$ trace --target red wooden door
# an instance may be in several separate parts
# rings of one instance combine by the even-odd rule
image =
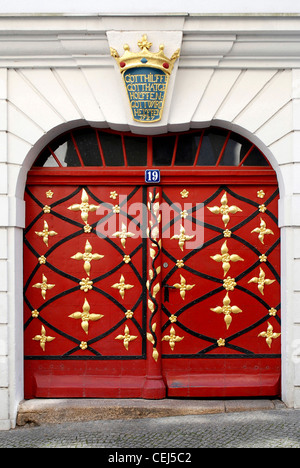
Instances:
[[[184,397],[280,396],[280,234],[277,223],[278,188],[275,173],[255,146],[238,135],[219,129],[207,129],[176,135],[148,137],[91,129],[80,129],[55,140],[39,156],[28,176],[26,192],[26,227],[24,231],[24,320],[25,398],[50,397],[162,398],[166,395]],[[161,184],[149,186],[145,181],[145,168],[160,168]]]
[[[162,336],[163,372],[170,396],[211,397],[265,395],[275,395],[280,393],[280,261],[279,231],[277,224],[277,211],[278,193],[277,186],[263,185],[254,186],[232,185],[220,185],[163,187],[163,199],[167,207],[172,207],[171,216],[163,217],[162,226],[163,248],[163,271]]]
[[[145,309],[145,236],[142,231],[144,211],[130,213],[133,206],[143,207],[143,187],[123,187],[120,195],[113,186],[97,187],[51,186],[33,186],[26,189],[26,226],[24,242],[25,360],[25,397],[80,397],[99,396],[103,397],[141,396],[145,373],[146,344],[145,331],[146,324]]]

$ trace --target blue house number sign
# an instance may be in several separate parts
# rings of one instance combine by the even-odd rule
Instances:
[[[145,181],[148,183],[159,183],[160,181],[160,170],[155,169],[147,169],[149,170],[145,170]]]

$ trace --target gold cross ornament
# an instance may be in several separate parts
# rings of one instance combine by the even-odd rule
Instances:
[[[89,198],[87,193],[85,189],[82,189],[81,202],[80,204],[74,204],[67,208],[72,211],[81,211],[81,218],[86,225],[88,225],[88,218],[89,212],[94,212],[98,209],[99,205],[97,206],[98,205],[89,204]]]
[[[123,275],[121,275],[120,280],[120,282],[118,283],[113,284],[111,287],[119,290],[121,296],[123,300],[125,295],[125,290],[128,290],[134,287],[134,285],[126,284],[125,283],[125,279]]]
[[[70,258],[77,260],[84,260],[84,269],[88,276],[90,276],[91,265],[91,261],[94,260],[98,260],[103,258],[104,256],[97,253],[92,254],[92,247],[89,241],[87,239],[85,246],[85,252],[83,253],[78,252]]]
[[[230,262],[244,261],[244,259],[239,256],[240,255],[234,254],[230,255],[228,252],[227,241],[227,239],[223,244],[221,248],[221,254],[219,254],[209,257],[212,259],[217,262],[222,262],[222,266],[224,273],[224,278],[228,272],[230,268]]]
[[[227,292],[223,300],[223,307],[219,306],[214,308],[211,308],[210,310],[219,314],[222,313],[225,315],[224,320],[226,324],[227,329],[228,329],[232,321],[231,313],[236,314],[243,312],[242,311],[239,307],[235,306],[230,306],[231,301]]]
[[[90,313],[90,306],[86,298],[85,300],[82,308],[82,312],[74,312],[73,314],[69,315],[70,318],[77,319],[81,319],[81,326],[85,333],[88,334],[89,326],[89,321],[97,321],[103,317],[105,315]]]
[[[131,335],[130,336],[130,332],[128,327],[126,324],[124,331],[124,335],[119,335],[114,339],[118,340],[122,340],[125,348],[128,352],[129,344],[130,342],[135,340],[136,338],[137,340],[137,336]]]
[[[186,235],[185,233],[185,229],[181,224],[180,229],[180,233],[179,235],[175,235],[171,237],[171,241],[173,239],[178,239],[178,244],[181,250],[183,251],[185,246],[185,242],[194,238],[195,236],[196,235],[190,236]]]
[[[221,214],[222,216],[222,220],[225,226],[226,227],[230,220],[230,218],[229,214],[235,214],[238,212],[242,212],[242,210],[238,207],[234,205],[230,206],[228,206],[228,201],[226,192],[225,192],[221,199],[221,205],[220,207],[216,206],[212,207],[207,207],[212,213],[217,214]]]
[[[44,227],[43,231],[38,231],[40,232],[35,231],[35,234],[38,236],[43,238],[43,241],[46,245],[48,248],[48,244],[49,236],[51,237],[57,235],[57,232],[53,231],[49,231],[49,227],[47,222],[45,220],[44,222]]]
[[[172,286],[180,290],[180,295],[183,300],[185,299],[186,290],[187,291],[188,291],[192,289],[195,285],[196,284],[191,285],[187,285],[186,283],[186,279],[180,274],[181,281],[179,285],[179,283],[176,283]]]
[[[46,293],[48,289],[51,289],[55,287],[55,284],[48,284],[47,282],[47,278],[43,273],[42,278],[42,283],[37,283],[32,286],[32,287],[36,288],[41,289],[41,294],[44,300],[46,299]]]

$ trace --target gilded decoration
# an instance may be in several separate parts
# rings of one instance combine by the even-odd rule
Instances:
[[[97,321],[103,317],[105,315],[90,313],[90,306],[86,298],[85,300],[82,308],[82,312],[77,311],[68,316],[70,317],[69,318],[77,319],[81,319],[81,326],[85,333],[88,334],[89,328],[89,321]]]
[[[264,213],[267,209],[267,208],[264,204],[260,204],[258,208],[259,208],[259,212],[260,212]]]
[[[180,268],[184,267],[184,261],[181,259],[180,259],[176,261],[176,265],[179,269]]]
[[[128,326],[126,325],[125,324],[124,335],[119,335],[114,339],[123,341],[123,344],[126,350],[128,351],[130,342],[131,342],[137,339],[137,336],[131,335],[130,336],[130,331]]]
[[[262,263],[267,261],[267,256],[264,254],[263,254],[259,256],[260,262]]]
[[[217,341],[218,347],[224,347],[225,345],[225,339],[221,338],[220,337]]]
[[[174,327],[172,326],[170,330],[170,335],[165,335],[162,339],[162,341],[166,341],[169,342],[169,345],[172,351],[174,350],[176,344],[184,339],[184,337],[182,337],[176,336],[176,333]]]
[[[126,227],[125,223],[122,223],[121,231],[118,231],[113,234],[112,233],[112,237],[115,237],[120,239],[121,241],[122,247],[125,248],[127,238],[131,238],[134,237],[135,234],[132,233],[127,231],[127,227]]]
[[[268,321],[268,324],[267,331],[262,332],[258,334],[258,337],[261,337],[266,338],[266,342],[269,348],[271,348],[272,344],[272,340],[277,338],[282,334],[280,333],[274,333],[273,331],[273,327]]]
[[[178,283],[176,283],[172,286],[180,290],[180,295],[183,300],[185,300],[186,291],[190,291],[195,285],[196,284],[190,285],[186,284],[186,280],[180,273],[180,277],[181,279],[180,284]]]
[[[188,198],[189,194],[189,193],[190,192],[185,189],[183,189],[180,193],[181,197],[184,198]]]
[[[125,315],[127,319],[131,319],[133,317],[134,313],[133,311],[129,310],[127,310],[125,314]]]
[[[223,287],[228,291],[233,291],[237,283],[235,282],[235,278],[227,277],[227,278],[223,280]]]
[[[50,290],[55,287],[55,284],[48,284],[47,281],[48,281],[46,276],[43,273],[42,277],[42,281],[43,282],[34,284],[32,287],[36,288],[41,289],[41,294],[44,300],[46,299],[46,296],[47,290]]]
[[[264,289],[265,285],[270,285],[275,282],[275,280],[267,279],[265,277],[265,273],[261,267],[260,266],[260,270],[259,277],[254,277],[248,281],[248,285],[250,283],[254,283],[258,284],[258,289],[261,294],[264,295]]]
[[[125,52],[121,58],[116,49],[110,48],[111,55],[114,57],[122,75],[133,118],[136,121],[146,123],[161,121],[166,96],[169,78],[174,66],[175,61],[179,58],[179,50],[175,51],[171,58],[166,57],[164,53],[164,45],[159,45],[159,51],[155,53],[151,52],[152,43],[148,41],[147,35],[145,33],[137,44],[141,51],[135,52],[131,52],[128,44],[123,45]]]
[[[234,205],[230,206],[228,206],[228,201],[226,192],[222,195],[221,201],[221,205],[220,207],[216,206],[212,207],[206,207],[214,214],[221,214],[222,216],[222,220],[226,228],[230,220],[230,214],[235,214],[238,212],[242,212],[242,209]]]
[[[148,195],[149,199],[147,205],[149,214],[148,219],[148,225],[147,232],[149,240],[149,255],[151,259],[151,268],[148,269],[148,277],[146,285],[148,290],[148,306],[151,316],[149,322],[150,330],[147,334],[147,339],[153,345],[152,353],[152,357],[157,363],[159,356],[157,349],[156,322],[152,323],[153,320],[158,309],[158,304],[156,297],[161,288],[160,279],[161,267],[160,265],[156,266],[155,264],[157,259],[159,259],[159,254],[161,250],[161,246],[160,231],[159,227],[161,222],[160,203],[159,201],[160,193],[153,193],[150,191]]]
[[[209,309],[212,311],[219,314],[222,313],[224,314],[224,319],[226,326],[227,330],[228,329],[232,321],[231,313],[232,314],[237,314],[242,312],[242,311],[239,307],[235,306],[231,306],[231,301],[229,297],[229,293],[227,292],[223,300],[223,307],[219,306],[214,308]]]
[[[57,232],[56,232],[52,230],[49,231],[49,227],[47,222],[45,220],[44,222],[44,227],[43,231],[35,231],[35,234],[38,236],[43,238],[43,241],[46,245],[48,248],[49,237],[52,237],[57,235]]]
[[[224,237],[229,238],[231,237],[232,232],[229,230],[227,229],[223,231],[223,233]]]
[[[121,296],[124,301],[125,294],[125,291],[130,289],[134,287],[134,285],[126,284],[125,283],[125,279],[123,275],[123,273],[120,278],[120,279],[119,283],[116,283],[111,286],[112,288],[117,289],[118,289]]]
[[[39,257],[38,260],[39,264],[46,264],[46,257],[43,255]]]
[[[258,234],[258,238],[263,245],[264,243],[264,236],[267,235],[274,235],[274,232],[270,229],[266,228],[266,223],[261,217],[260,219],[260,227],[258,227],[252,230],[251,233],[256,233]]]
[[[56,337],[46,336],[46,331],[43,325],[42,324],[41,330],[41,334],[36,336],[32,338],[32,340],[41,342],[40,343],[40,346],[45,353],[45,349],[46,343],[53,341],[55,338]]]
[[[227,252],[229,252],[229,250],[227,246],[227,239],[223,244],[221,248],[221,254],[219,254],[209,257],[212,259],[217,262],[222,262],[222,266],[224,274],[224,276],[226,276],[230,268],[230,262],[244,261],[244,259],[239,256],[240,255],[234,254],[231,255]]]
[[[185,246],[185,242],[190,240],[194,238],[196,236],[194,235],[190,236],[185,234],[185,229],[181,224],[180,229],[180,233],[179,235],[175,235],[171,237],[171,240],[175,239],[178,240],[178,244],[181,250],[183,251]]]
[[[43,208],[44,213],[46,214],[51,212],[51,207],[49,205],[45,205]]]
[[[84,262],[84,269],[87,275],[90,276],[91,266],[91,262],[94,260],[99,260],[103,258],[104,256],[97,253],[92,253],[92,246],[88,240],[87,239],[85,246],[85,252],[83,253],[78,252],[70,258],[77,260],[83,260]]]
[[[85,189],[82,189],[81,202],[80,204],[75,204],[71,205],[68,209],[75,212],[80,211],[81,213],[81,218],[82,220],[85,224],[85,232],[90,232],[91,230],[91,226],[89,226],[88,221],[89,212],[94,212],[98,209],[99,205],[97,205],[89,204],[89,198],[87,193]]]
[[[46,192],[46,196],[48,199],[52,199],[54,194],[54,193],[51,189]]]
[[[110,194],[110,198],[115,200],[118,196],[118,193],[115,191],[111,191]]]
[[[93,288],[93,281],[92,281],[88,278],[81,278],[83,279],[79,282],[80,286],[80,289],[87,293],[87,292]]]
[[[270,310],[269,308],[269,315],[272,316],[276,316],[277,314],[277,310],[275,308],[271,308]]]
[[[257,190],[257,197],[260,198],[264,198],[265,196],[265,192],[263,190],[259,190],[258,192]]]

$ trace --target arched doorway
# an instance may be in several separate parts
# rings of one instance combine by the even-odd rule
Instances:
[[[25,398],[42,397],[130,397],[161,398],[165,396],[192,397],[276,396],[280,393],[280,238],[277,222],[278,188],[276,174],[265,157],[253,143],[233,132],[213,127],[200,130],[156,136],[142,136],[88,127],[70,131],[53,141],[41,152],[28,175],[26,190],[26,227],[24,232]],[[145,179],[146,168],[154,171]]]

